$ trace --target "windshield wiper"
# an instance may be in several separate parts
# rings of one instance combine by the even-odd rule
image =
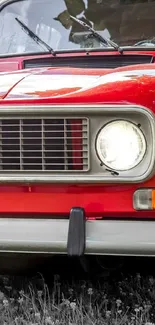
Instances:
[[[123,54],[123,49],[118,46],[120,45],[118,45],[114,42],[108,39],[104,36],[104,37],[102,36],[86,23],[75,17],[70,15],[70,18],[74,21],[80,25],[84,27],[89,31],[90,31],[93,36],[97,38],[96,39],[100,40],[103,44],[105,44],[109,45],[114,48],[121,54]]]
[[[19,23],[19,24],[25,33],[38,44],[42,47],[42,46],[48,50],[48,52],[55,56],[56,54],[54,50],[45,42],[39,37],[30,29],[29,28],[29,27],[25,25],[22,21],[17,18],[14,19]]]

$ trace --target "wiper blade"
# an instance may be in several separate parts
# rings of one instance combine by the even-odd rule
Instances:
[[[70,15],[70,18],[75,22],[87,29],[87,30],[91,32],[91,34],[99,40],[104,44],[110,45],[110,46],[114,48],[121,54],[123,54],[123,49],[118,46],[120,45],[118,45],[114,42],[108,39],[104,36],[104,37],[102,36],[86,23],[75,17]]]
[[[16,17],[15,19],[19,24],[25,33],[38,44],[42,47],[42,46],[47,49],[49,53],[53,54],[55,56],[56,54],[54,50],[45,42],[37,35],[27,26],[20,20]]]

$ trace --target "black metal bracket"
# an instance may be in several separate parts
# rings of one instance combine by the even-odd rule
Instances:
[[[82,256],[84,255],[85,247],[85,242],[86,238],[85,231],[85,221],[86,221],[84,209],[77,207],[73,207],[70,212],[69,225],[68,233],[67,250],[68,256],[78,256],[76,257]]]

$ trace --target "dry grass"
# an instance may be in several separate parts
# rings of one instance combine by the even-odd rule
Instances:
[[[148,277],[142,277],[139,273],[134,276],[130,276],[126,278],[122,277],[120,281],[113,279],[103,281],[94,285],[85,281],[77,283],[73,282],[72,284],[61,283],[59,276],[55,276],[54,282],[51,286],[47,287],[45,281],[41,278],[33,283],[27,283],[18,288],[13,279],[6,277],[0,277],[0,325],[78,325],[126,325],[150,325],[155,323],[155,280],[152,276]]]

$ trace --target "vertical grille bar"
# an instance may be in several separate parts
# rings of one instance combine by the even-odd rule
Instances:
[[[23,158],[22,160],[23,156],[22,158],[23,152],[23,147],[22,149],[23,139],[23,130],[22,126],[23,128],[22,123],[23,122],[20,118],[20,122],[19,126],[20,130],[19,128],[20,136],[20,140],[19,138],[20,144],[20,150],[19,148],[20,152],[20,170],[23,170]]]
[[[44,151],[44,119],[42,119],[41,127],[42,137],[42,170],[45,170],[45,166]]]
[[[68,168],[68,161],[67,146],[67,121],[68,120],[64,119],[64,162],[65,170],[69,169]]]
[[[45,119],[44,122],[45,123],[44,127],[44,131],[45,151],[45,170],[65,170],[65,160],[64,139],[64,120],[63,118],[59,119],[53,119],[49,118],[51,119]]]
[[[20,159],[21,152],[20,149],[20,139],[22,136],[20,130],[20,119],[2,119],[1,122],[1,135],[0,133],[1,141],[1,145],[2,149],[1,151],[2,155],[1,160],[1,169],[3,170],[12,171],[16,170],[19,171],[21,170]]]
[[[2,122],[0,119],[0,170],[2,170],[2,162],[3,164],[2,160],[3,156],[2,155]]]
[[[88,141],[89,137],[88,131],[89,133],[88,126],[88,121],[86,120],[87,121],[82,120],[82,131],[83,137],[82,141],[83,155],[83,169],[87,168],[86,165],[87,167],[88,158],[88,154],[87,150],[89,145]]]

